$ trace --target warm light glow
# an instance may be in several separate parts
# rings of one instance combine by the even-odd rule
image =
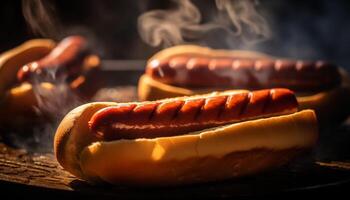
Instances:
[[[152,155],[152,160],[156,161],[161,159],[164,155],[166,151],[165,151],[164,147],[158,144],[153,148]]]

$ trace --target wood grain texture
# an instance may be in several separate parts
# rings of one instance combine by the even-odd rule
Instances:
[[[62,169],[58,164],[54,158],[53,154],[32,154],[28,153],[24,150],[17,150],[0,143],[0,180],[8,181],[23,184],[51,188],[68,190],[72,190],[69,183],[76,179],[75,177]]]
[[[309,160],[309,155],[297,161],[286,167],[254,176],[214,183],[202,184],[194,185],[183,187],[141,189],[139,188],[129,188],[121,186],[103,185],[92,185],[71,175],[60,167],[51,153],[28,153],[24,150],[11,148],[0,142],[0,181],[4,181],[10,183],[16,183],[25,186],[35,186],[41,191],[45,191],[49,188],[58,191],[74,191],[80,194],[89,195],[115,197],[125,198],[146,196],[149,197],[164,197],[170,194],[180,198],[189,194],[199,197],[203,196],[218,197],[222,197],[261,195],[293,191],[303,189],[311,189],[322,190],[325,188],[336,185],[350,184],[350,169],[338,167],[342,164],[348,166],[350,162],[346,161],[337,164],[337,168],[325,166],[325,164],[317,164]]]

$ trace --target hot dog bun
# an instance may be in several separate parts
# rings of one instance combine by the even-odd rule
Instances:
[[[94,182],[104,181],[114,184],[121,184],[145,186],[158,185],[175,185],[220,180],[247,175],[278,167],[288,161],[303,150],[310,149],[316,143],[318,135],[316,116],[312,110],[306,110],[290,114],[245,121],[198,131],[179,136],[161,137],[150,139],[143,138],[133,139],[124,139],[108,141],[103,140],[91,132],[88,123],[92,116],[102,109],[118,105],[117,103],[105,102],[86,104],[76,108],[66,115],[57,129],[54,141],[54,149],[57,160],[66,170],[80,178]]]
[[[37,116],[34,111],[33,107],[38,106],[37,98],[36,97],[32,85],[28,83],[24,83],[19,86],[10,89],[6,93],[2,101],[2,107],[0,110],[0,116],[1,122],[5,124],[8,123],[19,123],[24,121],[28,121],[28,123],[32,123],[32,120],[37,120]],[[55,86],[50,83],[42,83],[37,87],[41,90],[52,91]]]
[[[349,77],[345,70],[339,67],[338,68],[338,72],[341,77],[340,83],[329,88],[316,91],[301,91],[295,90],[299,104],[302,109],[312,109],[316,111],[318,118],[322,125],[327,125],[338,124],[346,119],[350,112],[348,103],[350,100],[350,90]],[[179,85],[173,85],[162,82],[151,77],[150,74],[145,74],[140,77],[138,85],[138,96],[141,101],[161,99],[165,98],[198,94],[214,91],[227,89],[227,87],[223,88],[218,86],[196,88]],[[176,56],[191,55],[196,55],[212,57],[227,57],[255,59],[277,59],[273,57],[263,54],[252,52],[242,51],[215,50],[203,47],[191,45],[181,45],[162,50],[149,59],[149,63],[156,59],[160,60]],[[249,89],[248,85],[247,87],[239,87],[236,89]]]

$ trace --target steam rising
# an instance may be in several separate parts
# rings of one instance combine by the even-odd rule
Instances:
[[[14,145],[24,148],[30,151],[52,151],[53,141],[54,134],[59,123],[68,112],[75,107],[84,103],[70,87],[70,86],[67,82],[67,76],[56,76],[57,72],[57,68],[53,67],[48,73],[45,73],[45,77],[41,76],[34,76],[31,80],[32,87],[37,101],[37,105],[34,109],[39,117],[46,120],[46,122],[36,126],[31,133],[29,138],[24,138],[16,137],[12,138]],[[62,27],[56,16],[54,3],[53,5],[51,1],[39,0],[22,0],[22,7],[23,14],[27,22],[33,33],[44,37],[56,39],[61,38],[63,34],[60,31]],[[77,27],[73,27],[76,29],[69,29],[63,30],[67,33],[80,31],[84,29]],[[47,89],[47,87],[51,87],[54,85],[52,89]],[[47,83],[47,82],[51,83],[51,86]],[[90,41],[91,44],[91,37],[89,37]]]
[[[36,138],[39,145],[41,151],[46,151],[52,149],[52,143],[55,131],[59,123],[62,119],[70,110],[79,105],[83,103],[78,97],[70,88],[66,81],[66,77],[61,77],[54,80],[55,88],[52,90],[48,90],[43,88],[38,80],[33,84],[33,88],[38,104],[35,108],[38,116],[50,116],[52,122],[43,124],[39,127],[36,127],[37,130],[34,130],[34,138]]]
[[[264,40],[270,37],[270,31],[264,18],[259,14],[255,8],[258,2],[250,0],[216,0],[216,5],[218,13],[217,19],[207,23],[201,23],[202,17],[198,8],[189,0],[171,0],[176,4],[175,8],[168,10],[152,10],[141,15],[138,20],[138,28],[141,38],[148,44],[152,46],[160,46],[167,47],[187,42],[189,40],[199,39],[209,32],[213,30],[221,29],[227,32],[231,36],[233,40],[241,40],[246,43],[255,43],[259,41]]]
[[[37,77],[32,84],[33,88],[36,99],[38,103],[37,107],[35,109],[38,115],[44,116],[46,115],[53,116],[55,122],[61,120],[64,115],[73,108],[77,106],[82,103],[76,94],[74,94],[69,85],[66,81],[66,77],[62,76],[63,77],[56,78],[51,81],[56,86],[50,90],[45,89],[41,84],[44,81],[39,81]]]
[[[23,148],[29,151],[38,152],[52,152],[54,134],[62,118],[72,109],[84,103],[70,87],[66,80],[68,78],[63,76],[55,77],[56,70],[54,69],[48,72],[46,77],[34,76],[31,81],[37,104],[34,109],[39,117],[45,121],[45,123],[36,124],[31,130],[16,130],[19,131],[30,131],[29,137],[22,137],[21,134],[15,133],[10,136],[11,142],[15,146]],[[44,82],[48,80],[51,84]]]
[[[228,22],[228,25],[231,21],[233,26],[237,30],[229,32],[232,34],[237,36],[241,36],[247,43],[251,39],[256,42],[262,40],[269,38],[271,34],[268,25],[266,21],[257,11],[254,6],[258,5],[258,1],[246,0],[238,0],[234,1],[230,0],[216,0],[217,9],[222,12],[220,14],[226,15],[229,17],[222,18]]]
[[[56,16],[55,10],[52,4],[50,4],[50,1],[40,0],[22,0],[22,9],[24,17],[26,20],[33,33],[36,34],[51,38],[57,38],[60,34],[60,28],[61,26],[59,22],[55,16]]]

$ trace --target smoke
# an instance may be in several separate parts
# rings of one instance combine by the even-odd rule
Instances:
[[[102,55],[106,54],[105,49],[101,46],[100,42],[100,38],[97,38],[96,33],[88,26],[81,24],[69,24],[71,23],[60,19],[59,10],[57,6],[57,2],[52,1],[48,0],[22,0],[22,9],[23,15],[29,28],[33,33],[33,34],[41,37],[53,39],[57,41],[61,40],[65,37],[72,35],[79,35],[84,36],[84,38],[88,40],[90,46],[93,47],[95,54]]]
[[[56,76],[56,69],[52,68],[46,75],[46,77],[42,76],[34,76],[31,80],[32,89],[36,99],[37,105],[33,107],[37,117],[40,118],[40,123],[36,123],[31,125],[30,129],[23,129],[23,126],[12,128],[14,132],[8,135],[9,143],[17,147],[25,149],[30,152],[52,152],[54,134],[60,122],[67,113],[72,109],[84,103],[78,95],[72,90],[67,82],[67,76]],[[22,134],[22,132],[29,132],[29,134]]]
[[[223,30],[230,36],[227,38],[235,41],[241,41],[247,44],[253,44],[266,39],[270,37],[271,34],[266,21],[256,10],[258,3],[257,1],[247,0],[216,0],[216,4],[217,14],[215,18],[208,22],[202,24],[202,18],[200,10],[189,0],[171,0],[175,3],[176,7],[168,10],[151,10],[141,15],[138,19],[138,30],[141,37],[146,43],[152,46],[160,46],[167,47],[179,44],[185,43],[191,40],[197,40],[201,39],[207,34],[212,31],[219,30]],[[226,39],[225,37],[216,37],[215,40]]]
[[[31,30],[35,34],[51,38],[58,38],[61,34],[61,24],[57,18],[54,6],[47,0],[22,0],[22,9],[23,15]]]
[[[61,119],[69,111],[73,108],[81,104],[82,102],[78,96],[72,91],[69,85],[66,80],[66,76],[61,76],[53,79],[49,82],[53,82],[54,87],[49,90],[42,86],[43,81],[37,80],[40,78],[36,78],[32,83],[34,92],[38,105],[34,108],[39,116],[51,116],[57,121]]]
[[[12,144],[18,147],[24,148],[30,151],[43,151],[45,152],[52,151],[54,134],[62,118],[72,109],[84,103],[76,93],[72,90],[67,82],[68,77],[63,75],[57,76],[57,67],[53,67],[48,69],[47,73],[35,76],[30,80],[37,103],[37,105],[33,108],[40,119],[44,119],[46,123],[35,124],[30,131],[30,137],[26,138],[18,137],[18,134],[14,133],[14,137],[12,139]],[[66,35],[81,35],[88,40],[89,46],[93,46],[94,52],[99,51],[98,53],[102,52],[98,44],[95,36],[86,26],[63,26],[58,17],[55,5],[52,1],[44,0],[22,0],[22,9],[23,15],[29,27],[33,33],[40,36],[59,40]],[[15,131],[21,132],[22,130],[16,130]]]
[[[50,78],[54,78],[50,81],[53,82],[54,86],[51,90],[49,90],[42,86],[42,81],[37,77],[32,83],[34,92],[37,102],[37,106],[34,108],[38,116],[42,117],[49,116],[51,120],[47,123],[43,123],[34,129],[33,136],[36,140],[37,144],[41,151],[48,151],[52,150],[54,134],[60,122],[67,113],[72,109],[83,103],[83,102],[71,89],[69,85],[66,80],[67,78],[64,76],[57,77],[53,76],[56,72],[52,72]],[[47,80],[47,78],[44,79]]]
[[[237,37],[242,40],[246,43],[254,44],[265,40],[271,38],[271,32],[268,25],[267,21],[257,12],[256,7],[259,3],[258,1],[246,0],[216,0],[216,4],[221,16],[220,21],[228,26],[232,23],[231,28],[232,31],[228,31],[233,37]]]

